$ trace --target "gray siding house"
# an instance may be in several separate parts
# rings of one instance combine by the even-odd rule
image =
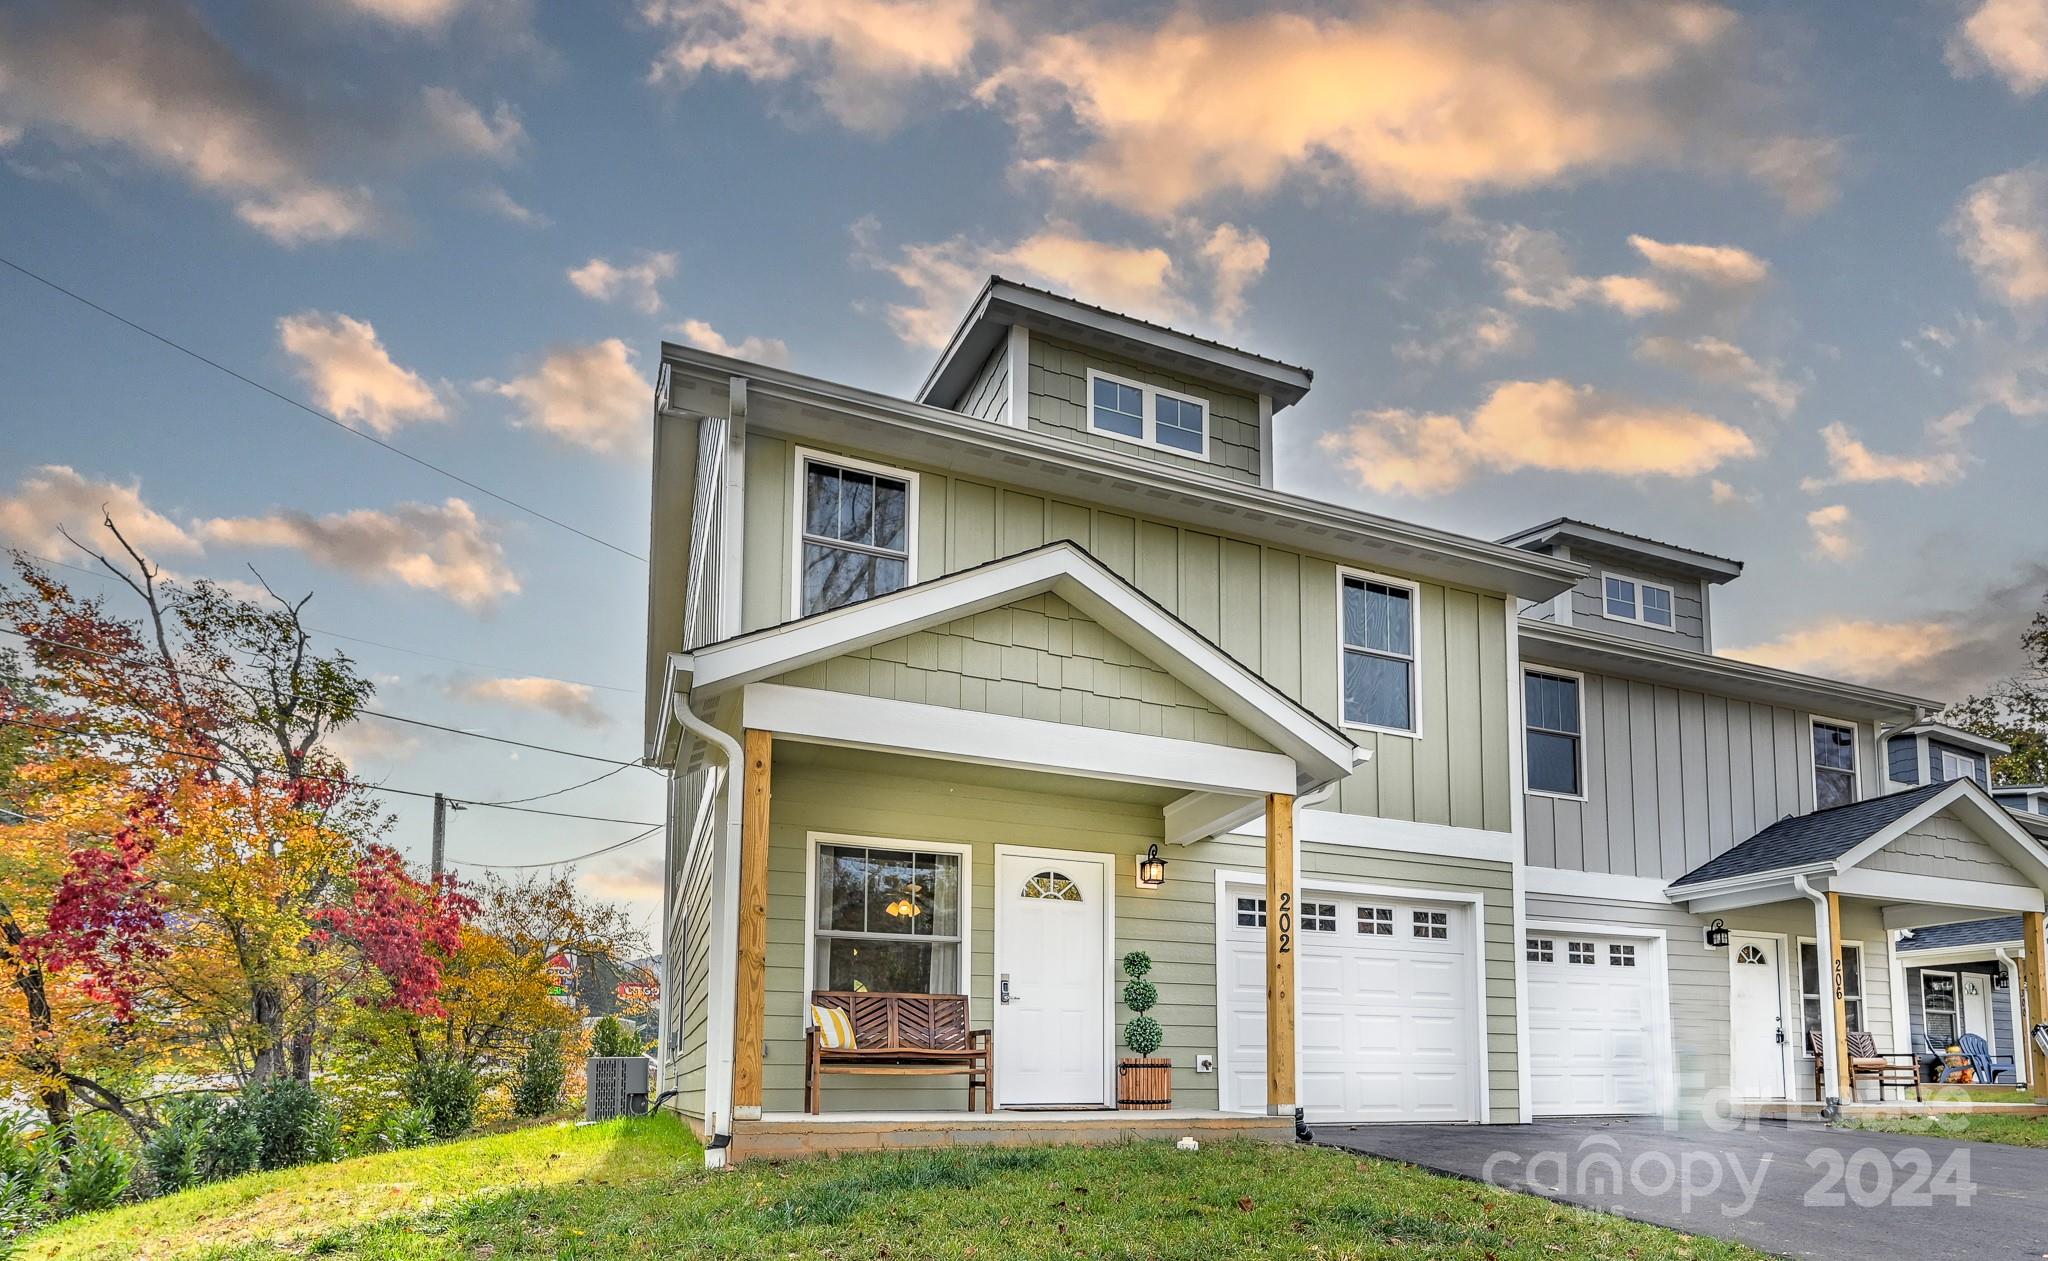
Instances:
[[[818,1005],[940,1001],[996,1049],[975,1126],[1028,1137],[1100,1137],[1120,1098],[1120,959],[1149,954],[1176,1124],[1284,1138],[1297,1123],[1428,1120],[1502,1124],[1558,1112],[1661,1112],[1728,1088],[1753,1057],[1735,1031],[1774,985],[1790,1042],[1801,1032],[1801,965],[1831,958],[1839,938],[1862,979],[1840,1021],[1815,997],[1817,1034],[1903,1022],[1889,934],[1910,924],[2039,911],[2048,869],[1975,784],[1888,780],[1888,740],[1916,729],[1934,703],[1713,657],[1712,590],[1741,573],[1735,562],[1566,519],[1493,543],[1286,493],[1273,485],[1274,434],[1312,385],[1309,370],[992,277],[915,396],[904,399],[666,343],[655,402],[646,757],[671,773],[660,1087],[711,1141],[712,1159],[873,1142],[889,1126],[957,1138],[968,1078],[821,1072]],[[1756,853],[1776,823],[1875,798],[1910,782],[1931,812],[1817,858],[1805,849],[1736,883],[1689,881],[1716,862]],[[1901,896],[1875,872],[1954,861],[1974,864],[1943,900]],[[1756,1096],[1795,1099],[1807,1079],[1788,1055],[1776,1079],[1742,1078]],[[1735,947],[1708,943],[1716,921],[1741,930]]]

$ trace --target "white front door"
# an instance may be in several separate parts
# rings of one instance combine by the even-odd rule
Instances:
[[[1468,906],[1386,896],[1324,892],[1304,886],[1295,923],[1299,1100],[1309,1120],[1323,1122],[1466,1121],[1478,1119],[1478,1060],[1482,1047],[1475,978],[1473,909]],[[1235,886],[1226,892],[1222,1026],[1227,1072],[1226,1106],[1245,1111],[1263,1111],[1266,1098],[1265,980],[1265,900],[1261,889]]]
[[[1998,1041],[1992,1013],[1990,974],[1963,972],[1958,974],[1962,997],[1963,1026],[1965,1032],[1976,1034],[1984,1038],[1993,1052],[1997,1051]]]
[[[1785,1027],[1781,943],[1778,938],[1732,933],[1730,943],[1730,1013],[1733,1059],[1730,1084],[1737,1099],[1786,1099],[1786,1041],[1793,1032]]]
[[[1112,1103],[1108,1053],[1108,861],[1104,856],[1048,851],[998,852],[996,863],[996,999],[994,1036],[999,1106],[1101,1106]]]
[[[1539,1115],[1647,1114],[1657,1111],[1662,1014],[1656,1010],[1661,955],[1652,941],[1635,938],[1613,938],[1531,925],[1525,943],[1529,1003],[1532,1110]]]

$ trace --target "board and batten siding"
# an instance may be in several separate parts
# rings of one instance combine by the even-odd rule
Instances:
[[[808,749],[794,755],[777,750],[771,811],[764,1110],[801,1111],[804,1046],[807,857],[812,833],[971,846],[967,884],[972,908],[968,951],[971,1025],[993,1027],[995,953],[995,847],[1000,844],[1101,853],[1109,858],[1115,910],[1114,958],[1137,949],[1150,954],[1160,1002],[1151,1012],[1166,1036],[1158,1054],[1173,1059],[1174,1106],[1199,1110],[1218,1107],[1218,1074],[1195,1072],[1195,1056],[1216,1054],[1216,871],[1263,871],[1262,841],[1235,836],[1172,850],[1165,887],[1139,890],[1134,883],[1134,860],[1163,835],[1158,801],[1114,799],[1111,787],[1026,772],[972,767],[890,754]],[[1510,869],[1502,863],[1424,857],[1385,851],[1303,845],[1301,882],[1312,887],[1315,878],[1411,886],[1419,897],[1434,891],[1483,894],[1485,902],[1487,1068],[1493,1121],[1514,1121],[1518,1110],[1514,994],[1514,927]],[[964,1107],[964,1083],[951,1077],[930,1082],[836,1076],[826,1082],[826,1111]],[[1118,1005],[1112,1021],[1118,1030],[1131,1014]]]
[[[927,580],[1064,539],[1072,541],[1306,708],[1332,723],[1339,721],[1338,562],[1318,557],[913,466],[902,466],[919,475],[915,578]],[[1501,596],[1422,582],[1418,674],[1420,738],[1351,731],[1351,738],[1374,755],[1340,786],[1335,807],[1354,814],[1506,832],[1512,828],[1509,709],[1505,603]],[[752,435],[747,447],[743,619],[747,631],[778,624],[792,616],[793,445],[773,436]]]
[[[1587,549],[1573,547],[1570,557],[1594,570],[1561,599],[1571,600],[1571,624],[1634,640],[1670,647],[1705,651],[1704,595],[1701,581],[1691,578],[1668,576],[1626,562],[1612,561]],[[1669,629],[1605,617],[1604,580],[1605,574],[1666,586],[1673,589],[1674,627]]]
[[[1028,402],[1030,427],[1072,440],[1186,469],[1196,469],[1235,480],[1258,483],[1260,474],[1260,412],[1258,398],[1077,347],[1034,332],[1028,337]],[[1089,431],[1087,373],[1091,370],[1204,400],[1209,434],[1209,460]]]
[[[1583,676],[1585,801],[1526,794],[1527,859],[1530,865],[1673,880],[1745,840],[1770,823],[1815,809],[1812,735],[1807,712],[1599,674]],[[1858,725],[1859,782],[1866,794],[1875,780],[1873,735],[1868,725]]]

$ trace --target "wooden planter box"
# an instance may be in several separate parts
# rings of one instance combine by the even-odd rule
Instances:
[[[1172,1060],[1163,1058],[1121,1059],[1118,1064],[1118,1105],[1120,1110],[1166,1110],[1172,1107]]]

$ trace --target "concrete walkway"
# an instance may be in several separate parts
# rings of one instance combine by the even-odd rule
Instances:
[[[1830,1129],[1812,1124],[1756,1122],[1730,1132],[1648,1118],[1545,1121],[1523,1126],[1317,1126],[1317,1142],[1392,1159],[1700,1235],[1722,1237],[1780,1255],[1860,1261],[1946,1258],[1991,1261],[2048,1256],[2048,1150],[1958,1142],[1944,1137]]]

